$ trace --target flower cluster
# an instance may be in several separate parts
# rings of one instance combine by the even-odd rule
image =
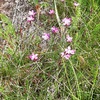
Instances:
[[[75,50],[71,49],[71,47],[69,46],[63,51],[65,52],[61,52],[61,57],[62,57],[68,60],[74,53],[75,55]],[[36,11],[35,13],[34,10],[31,10],[31,12],[30,10],[28,14],[29,16],[27,19],[28,22],[30,22],[34,20],[34,16],[36,15]],[[64,17],[66,18],[62,19],[62,24],[65,26],[70,26],[72,21],[71,18]],[[36,54],[32,53],[29,57],[32,61],[37,61],[38,59],[38,54]],[[45,32],[45,33],[42,34],[42,39],[46,40],[45,41],[49,40],[51,36],[50,35],[50,34]],[[51,27],[51,31],[54,35],[55,34],[59,33],[59,29],[55,26]],[[66,41],[70,43],[70,41],[71,43],[73,39],[74,38],[69,35],[66,36]],[[55,11],[54,10],[50,10],[49,13],[49,15],[51,15],[55,14]],[[74,4],[74,6],[78,6],[78,4]],[[61,0],[63,1],[65,0]]]
[[[71,56],[71,55],[75,54],[75,51],[77,50],[72,50],[70,46],[68,46],[65,50],[65,51],[61,53],[61,57],[62,57],[68,60]]]
[[[77,51],[70,48],[72,47],[68,46],[63,53],[62,51],[61,53],[61,57],[62,57],[68,60],[74,53],[75,55],[75,51]],[[70,26],[71,24],[71,20],[72,22],[71,18],[67,18],[67,17],[63,19],[62,22],[64,26]],[[70,37],[68,34],[66,37],[67,42],[72,42],[73,37]]]
[[[34,17],[36,14],[37,13],[33,11],[35,10],[31,10],[31,12],[30,10],[28,14],[29,16],[27,18],[27,22],[29,22],[34,21]]]
[[[43,33],[42,38],[45,40],[49,40],[50,38],[50,34],[48,33]],[[53,26],[51,29],[52,33],[55,34],[59,32],[59,29],[57,27]]]

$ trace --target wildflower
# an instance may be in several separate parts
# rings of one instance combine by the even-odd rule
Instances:
[[[72,42],[72,40],[73,38],[68,35],[67,35],[66,39],[67,37],[67,42]]]
[[[68,46],[63,53],[62,51],[61,53],[61,57],[62,57],[68,60],[71,56],[71,55],[75,54],[75,50],[72,50],[70,46]]]
[[[29,10],[29,14],[28,12],[29,16],[30,16],[34,17],[36,13],[36,12],[33,11],[35,10],[31,10],[30,12]]]
[[[61,53],[61,57],[62,57],[68,60],[71,56],[69,53],[68,55],[65,51]]]
[[[52,15],[56,12],[54,10],[50,10],[49,13],[51,15]]]
[[[71,50],[71,47],[69,46],[65,49],[65,53],[73,55],[74,53],[75,55],[75,50]]]
[[[63,24],[63,25],[68,26],[71,24],[71,18],[65,18],[62,20]]]
[[[51,28],[53,34],[54,33],[58,33],[59,31],[60,30],[56,27],[54,26]]]
[[[66,54],[65,53],[64,58],[68,60],[71,56],[70,54]]]
[[[31,12],[30,10],[28,14],[29,16],[27,18],[27,22],[30,22],[34,20],[34,15],[35,17],[36,12],[33,11],[35,10],[31,10]]]
[[[43,39],[45,40],[49,40],[50,38],[50,34],[46,33],[45,32],[42,36]]]
[[[79,3],[74,2],[74,6],[76,7],[80,5]]]
[[[27,22],[30,22],[34,20],[35,19],[31,16],[30,16],[28,17],[27,18]]]
[[[38,59],[38,54],[36,54],[32,53],[29,57],[32,61],[37,61]]]

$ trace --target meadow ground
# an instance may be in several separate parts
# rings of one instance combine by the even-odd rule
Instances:
[[[36,0],[29,0],[29,5],[30,3],[32,8],[27,14],[26,23],[27,23],[25,31],[19,25],[16,32],[16,27],[13,27],[12,20],[5,15],[1,13],[0,16],[0,100],[100,100],[100,0],[75,0],[77,1],[71,0],[44,0],[40,1]],[[35,29],[29,32],[30,27]]]

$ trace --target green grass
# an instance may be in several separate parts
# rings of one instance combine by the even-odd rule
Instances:
[[[2,14],[0,14],[0,21],[3,21],[0,24],[0,40],[1,38],[0,45],[0,99],[3,100],[99,100],[100,96],[100,10],[99,6],[100,4],[99,0],[77,0],[81,5],[75,8],[73,5],[74,0],[67,0],[63,4],[60,0],[48,1],[43,0],[40,5],[42,10],[46,10],[47,13],[51,9],[55,9],[56,14],[52,18],[48,15],[44,14],[45,15],[36,16],[36,21],[43,23],[43,25],[39,27],[39,23],[35,23],[36,28],[34,32],[28,36],[25,33],[22,37],[19,32],[17,35],[12,24],[9,20],[9,18]],[[76,53],[68,60],[61,58],[60,54],[69,44],[74,49],[76,49]],[[46,48],[44,49],[40,46],[43,42],[40,35],[44,32],[48,32],[51,34],[51,38],[46,44]],[[64,27],[61,22],[66,16],[72,18],[72,23],[70,27],[63,31]],[[31,61],[28,57],[32,52],[39,53],[39,60],[36,62]],[[60,28],[60,33],[53,35],[50,30],[52,26],[56,26]],[[73,38],[73,43],[66,43],[65,36],[69,33]],[[41,2],[36,1],[36,4],[31,0],[32,7]],[[33,37],[34,34],[34,39]]]

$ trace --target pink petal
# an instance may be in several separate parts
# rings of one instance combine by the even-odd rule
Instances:
[[[64,52],[61,52],[61,57],[63,57],[65,55]]]
[[[59,31],[60,30],[56,27],[54,25],[51,29],[53,33],[58,33]]]
[[[29,16],[28,18],[27,16],[27,21],[30,22],[34,20],[35,19],[31,16]]]
[[[67,37],[67,42],[72,42],[72,36],[71,38],[68,34],[67,36],[66,39]]]
[[[75,7],[76,5],[76,7],[80,5],[80,4],[75,2],[74,5]]]
[[[50,10],[49,13],[51,15],[55,13],[54,10]]]
[[[64,55],[64,58],[68,60],[71,56],[72,55],[66,54],[68,55]]]
[[[29,57],[32,61],[34,61],[38,60],[38,54],[36,54],[32,53]]]
[[[71,54],[75,54],[76,50],[71,50],[70,54],[71,52]]]
[[[50,34],[46,33],[45,32],[42,36],[43,39],[45,40],[49,40],[50,38]]]
[[[33,16],[33,18],[36,13],[36,12],[33,11],[35,10],[31,10],[30,12],[29,10],[29,14],[28,12],[29,16]]]

